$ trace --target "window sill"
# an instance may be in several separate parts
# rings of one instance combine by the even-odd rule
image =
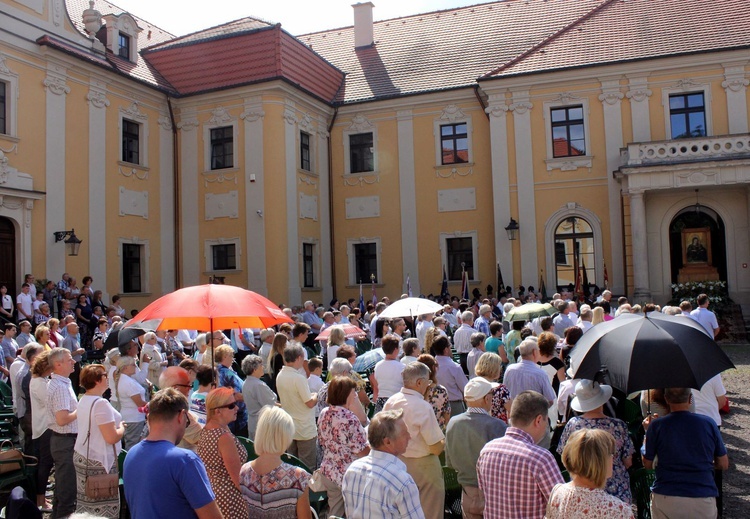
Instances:
[[[20,138],[13,136],[9,134],[0,133],[0,139],[8,141],[15,143],[19,143],[20,142]]]
[[[302,175],[308,176],[314,178],[319,178],[319,174],[313,171],[303,169],[298,167],[297,172]]]
[[[358,284],[349,284],[345,286],[348,289],[358,289],[360,285]],[[364,283],[361,285],[363,289],[363,297],[364,295],[364,290],[369,287],[372,287],[372,284],[368,282],[369,283]],[[382,288],[386,286],[385,284],[381,283],[376,283],[373,285],[377,288]],[[365,296],[365,301],[367,301],[367,299]]]
[[[211,175],[231,173],[236,173],[240,171],[240,168],[236,167],[227,167],[229,168],[224,168],[210,169],[203,171],[203,175]]]
[[[215,270],[204,271],[203,274],[208,276],[213,275],[219,274],[220,275],[225,275],[238,274],[244,272],[240,269],[218,270],[219,269]]]
[[[456,162],[458,163],[444,164],[438,164],[433,167],[437,170],[452,169],[462,167],[474,167],[475,163],[473,162]]]
[[[563,171],[575,171],[580,168],[587,168],[590,172],[592,165],[594,156],[571,156],[569,157],[550,158],[545,160],[548,171],[558,170]]]
[[[133,292],[129,293],[121,292],[118,294],[121,298],[134,297],[151,297],[153,293],[147,292]]]
[[[322,287],[315,286],[313,287],[302,287],[301,290],[303,292],[318,292],[322,291]]]
[[[123,161],[118,161],[117,164],[124,167],[134,169],[145,171],[150,171],[150,167],[142,165]]]
[[[344,181],[345,186],[368,185],[379,183],[380,175],[378,171],[374,171],[370,172],[350,173],[346,173],[343,175]]]

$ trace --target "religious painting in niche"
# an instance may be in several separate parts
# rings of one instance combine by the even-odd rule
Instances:
[[[687,228],[682,230],[683,265],[712,265],[711,248],[711,237],[710,228],[705,227],[701,228]]]

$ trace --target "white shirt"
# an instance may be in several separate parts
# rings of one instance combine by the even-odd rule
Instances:
[[[33,316],[33,299],[31,295],[22,292],[18,294],[16,301],[23,311],[23,313],[30,317]],[[24,318],[27,318],[23,315],[18,315],[19,319]]]
[[[418,361],[418,357],[409,356],[405,356],[400,359],[401,364],[407,365],[411,363],[412,362],[414,362]]]
[[[105,399],[91,395],[84,395],[79,402],[77,413],[78,426],[78,434],[74,450],[84,457],[88,454],[88,458],[99,462],[105,467],[112,468],[121,449],[121,445],[119,441],[113,445],[106,443],[98,425],[113,423],[117,427],[122,421],[122,416]],[[89,417],[93,407],[93,414],[90,421],[90,436],[89,433]]]
[[[416,334],[420,344],[420,348],[424,349],[426,335],[428,330],[434,327],[434,324],[430,321],[419,321],[416,326]]]
[[[13,306],[13,301],[11,296],[6,294],[6,295],[2,296],[2,306],[5,310],[12,311],[14,307]]]
[[[690,316],[703,326],[707,333],[712,338],[714,338],[714,330],[718,329],[719,327],[715,314],[706,308],[700,307],[697,309],[692,311]]]
[[[48,379],[40,377],[32,377],[30,384],[30,389],[32,416],[32,438],[37,440],[48,428],[49,422],[46,410],[47,402],[47,389]]]
[[[24,366],[24,365],[28,366],[28,363],[18,356],[12,363],[9,369],[10,374],[9,377],[12,393],[12,400],[14,409],[18,410],[17,403],[18,396],[21,392],[21,388],[16,384],[16,376],[21,370]]]
[[[421,458],[430,455],[429,446],[439,442],[445,438],[438,424],[432,405],[424,399],[422,395],[411,389],[402,388],[401,392],[397,393],[386,402],[384,410],[403,409],[403,418],[411,437],[406,450],[403,456],[409,458]]]
[[[117,396],[119,397],[122,419],[125,423],[142,422],[146,418],[145,414],[138,411],[138,407],[131,397],[133,396],[140,395],[141,399],[146,400],[145,389],[128,375],[121,373],[119,379]]]
[[[401,375],[406,365],[397,360],[391,360],[385,359],[378,362],[374,369],[374,376],[377,382],[378,390],[378,398],[388,398],[399,392],[403,384],[403,380]]]
[[[593,325],[591,321],[587,321],[579,320],[579,322],[576,326],[581,329],[584,333],[590,329]]]
[[[272,343],[263,342],[259,350],[259,354],[262,359],[263,366],[266,366],[267,364],[268,357],[270,353],[272,347]]]
[[[717,374],[706,382],[700,390],[692,389],[692,394],[695,407],[695,413],[704,415],[714,420],[717,426],[722,426],[722,421],[718,404],[717,398],[726,395],[726,390],[723,385],[721,374]]]

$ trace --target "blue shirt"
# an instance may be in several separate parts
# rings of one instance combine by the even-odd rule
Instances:
[[[242,393],[243,382],[235,372],[229,368],[221,364],[218,364],[219,378],[219,387],[228,387],[239,393]],[[247,405],[243,402],[237,402],[238,408],[237,418],[235,422],[237,428],[242,428],[247,422]]]
[[[727,454],[720,432],[714,421],[708,417],[684,411],[678,411],[671,413],[652,422],[647,430],[645,459],[653,460],[658,455],[658,462],[655,469],[656,477],[653,492],[661,495],[698,498],[719,496],[714,480],[713,473],[714,459]]]
[[[123,469],[123,480],[126,498],[132,519],[157,519],[166,517],[185,518],[196,518],[195,510],[203,507],[214,501],[215,497],[202,461],[195,453],[178,447],[167,441],[154,441],[144,440],[131,448],[126,457]]]

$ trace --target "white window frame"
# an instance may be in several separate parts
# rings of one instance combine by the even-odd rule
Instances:
[[[205,257],[206,273],[226,273],[228,274],[241,272],[241,240],[238,236],[231,238],[224,238],[208,239],[204,241],[204,253]],[[227,245],[230,244],[235,244],[235,263],[237,267],[236,269],[223,270],[215,269],[213,263],[213,255],[212,247],[218,245]]]
[[[303,291],[315,291],[320,290],[320,243],[319,239],[311,237],[304,237],[300,239],[300,271],[301,287]],[[304,287],[304,245],[313,245],[313,285],[310,287]]]
[[[678,140],[672,138],[671,125],[671,112],[669,104],[670,95],[680,94],[703,93],[704,97],[704,101],[706,125],[706,137],[713,136],[712,112],[711,108],[712,102],[710,84],[705,84],[688,81],[681,85],[672,87],[666,87],[662,89],[662,104],[664,109],[665,131],[665,141]]]
[[[456,231],[449,233],[440,233],[439,238],[440,242],[439,244],[442,264],[447,268],[448,263],[447,256],[447,240],[454,238],[463,238],[470,237],[472,240],[472,272],[473,274],[469,281],[477,281],[481,278],[479,277],[478,242],[478,233],[475,229],[470,231]],[[449,282],[460,282],[460,280],[449,280]]]
[[[547,170],[574,171],[580,168],[591,168],[593,163],[592,146],[590,135],[590,108],[588,98],[580,98],[569,94],[565,96],[561,94],[558,99],[548,101],[543,103],[543,115],[545,127],[546,159]],[[584,132],[586,155],[582,156],[558,157],[554,157],[552,133],[551,110],[557,108],[573,107],[581,104],[583,110]]]
[[[5,135],[14,138],[18,138],[17,131],[18,98],[21,95],[18,87],[19,75],[11,71],[4,64],[4,59],[0,55],[0,81],[6,84],[6,132],[0,135]]]
[[[148,140],[149,130],[147,116],[139,110],[138,113],[132,112],[132,104],[130,108],[125,108],[121,107],[119,111],[118,126],[118,163],[127,166],[136,166],[146,169],[148,168]],[[132,163],[123,161],[122,137],[123,127],[123,120],[127,120],[139,125],[139,163]]]
[[[344,168],[345,176],[373,175],[378,174],[378,155],[377,151],[378,145],[378,134],[376,126],[372,126],[372,127],[360,130],[356,129],[352,129],[344,130],[343,134],[344,146]],[[373,170],[354,173],[351,172],[350,143],[350,136],[366,133],[372,133],[373,137]]]
[[[315,139],[315,133],[309,129],[298,129],[297,138],[297,167],[300,173],[304,174],[317,176],[316,160]],[[310,170],[302,169],[301,142],[302,133],[305,133],[309,138],[309,152]]]
[[[119,54],[119,34],[121,33],[130,37],[129,57],[128,61],[134,63],[138,63],[138,35],[142,30],[137,24],[136,20],[129,13],[122,13],[118,15],[110,14],[103,16],[106,23],[107,35],[107,42],[110,49],[115,55],[123,59]]]
[[[473,165],[474,161],[473,150],[473,131],[472,120],[470,116],[465,116],[451,120],[437,118],[434,120],[433,129],[435,141],[435,163],[437,167],[451,168],[456,167],[460,167]],[[454,125],[456,124],[467,124],[467,130],[468,162],[464,163],[460,163],[442,164],[442,150],[441,127],[445,125]]]
[[[120,288],[119,293],[128,296],[145,295],[150,294],[150,280],[149,271],[150,255],[149,240],[136,237],[128,238],[119,237],[118,240],[118,250],[120,281]],[[140,258],[142,283],[141,288],[141,292],[124,292],[124,285],[123,252],[123,245],[127,244],[134,245],[138,245],[142,247],[142,254]]]
[[[226,121],[213,123],[209,122],[203,124],[204,160],[204,172],[207,174],[216,174],[224,172],[234,171],[238,170],[239,157],[238,156],[238,123],[237,118],[232,118]],[[229,127],[230,126],[234,129],[232,130],[233,142],[233,164],[231,167],[218,169],[211,169],[211,130],[216,128]]]
[[[382,256],[382,245],[380,237],[361,237],[347,240],[347,251],[349,275],[349,283],[351,286],[358,285],[360,280],[355,279],[356,275],[356,259],[354,246],[359,244],[372,243],[376,244],[377,278],[377,284],[382,285],[383,283]],[[370,279],[361,280],[363,285],[371,283]]]

